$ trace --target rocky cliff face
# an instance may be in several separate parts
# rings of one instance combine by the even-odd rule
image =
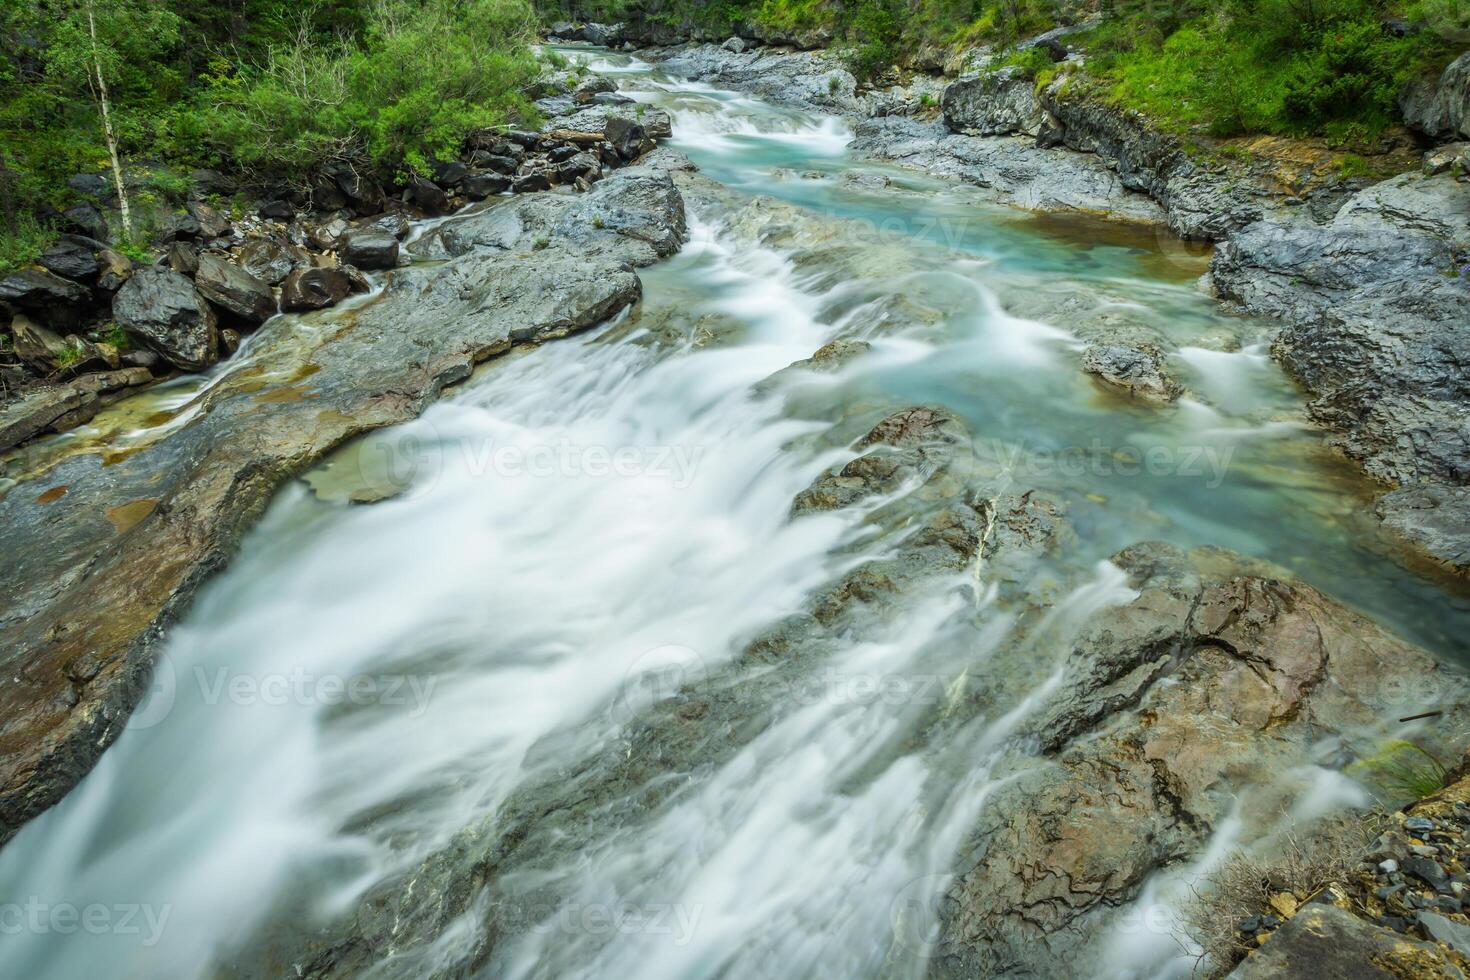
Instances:
[[[1437,78],[1424,78],[1408,85],[1399,97],[1400,110],[1407,124],[1433,139],[1441,141],[1470,140],[1470,51],[1450,63]]]

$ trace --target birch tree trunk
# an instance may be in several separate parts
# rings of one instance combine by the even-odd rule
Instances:
[[[93,3],[89,0],[86,5],[87,20],[92,46],[92,67],[95,80],[95,91],[103,123],[104,132],[119,202],[125,237],[131,239],[133,231],[130,215],[130,208],[111,118],[110,103],[98,48]]]

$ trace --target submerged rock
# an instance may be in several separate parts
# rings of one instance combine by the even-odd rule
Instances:
[[[1130,346],[1114,344],[1092,344],[1083,353],[1083,370],[1136,397],[1153,402],[1166,403],[1177,399],[1184,389],[1166,372],[1164,351],[1151,345]]]

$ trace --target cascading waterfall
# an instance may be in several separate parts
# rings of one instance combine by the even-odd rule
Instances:
[[[1127,248],[1090,254],[1075,276],[1114,291],[1095,303],[1115,315],[1159,316],[1173,325],[1205,403],[1162,419],[1107,405],[1064,358],[1078,343],[1066,324],[1007,311],[1005,288],[1043,292],[1067,261],[1057,243],[981,219],[939,250],[929,234],[915,234],[913,268],[835,286],[776,248],[756,247],[724,226],[732,215],[695,212],[684,252],[647,273],[643,318],[503,359],[415,421],[360,441],[281,493],[238,557],[171,635],[152,696],[81,786],[0,852],[0,889],[24,902],[142,906],[141,933],[19,933],[0,940],[0,972],[12,977],[198,977],[243,958],[266,920],[288,906],[312,926],[352,913],[372,887],[404,874],[523,795],[624,751],[623,735],[678,686],[705,683],[736,696],[762,668],[741,662],[743,647],[861,562],[892,553],[896,541],[865,522],[871,505],[791,519],[791,500],[829,467],[852,458],[832,422],[893,405],[946,404],[982,436],[1025,448],[1023,480],[1052,481],[1116,505],[1067,568],[1048,570],[1058,598],[1031,635],[1033,676],[994,710],[945,724],[956,683],[995,668],[989,656],[1015,628],[986,570],[928,581],[895,617],[800,665],[809,696],[770,696],[749,706],[753,729],[703,763],[694,758],[658,806],[587,832],[573,847],[509,869],[428,947],[402,954],[391,976],[463,967],[493,914],[501,917],[484,975],[512,977],[923,977],[954,856],[993,792],[1029,763],[1024,724],[1062,680],[1070,639],[1089,614],[1135,596],[1106,555],[1146,536],[1286,553],[1301,539],[1316,541],[1314,570],[1342,573],[1352,598],[1408,621],[1435,596],[1400,572],[1364,563],[1335,518],[1330,470],[1271,482],[1308,438],[1285,410],[1294,397],[1253,348],[1208,348],[1222,320],[1185,286],[1150,280]],[[909,206],[828,179],[846,167],[844,126],[703,85],[664,78],[630,58],[597,56],[593,67],[621,77],[634,98],[672,109],[676,143],[714,177],[805,205],[820,201],[835,222],[866,211],[877,225]],[[1040,455],[1090,445],[1235,448],[1210,497],[1177,472],[1130,483],[1111,472],[1040,470]],[[839,372],[767,391],[761,382],[820,348],[875,304],[900,297],[942,314],[871,333],[872,349]],[[1181,950],[1160,941],[1107,954],[1118,977],[1172,970]],[[1254,525],[1286,510],[1292,525],[1279,541],[1262,541]],[[696,343],[694,323],[706,314],[732,326],[729,335]],[[658,342],[642,324],[663,315],[688,342]],[[1151,882],[1138,908],[1171,902],[1173,884]],[[1226,826],[1199,866],[1219,858],[1235,830]],[[866,687],[874,677],[899,683],[893,698]],[[771,173],[810,167],[819,180]]]

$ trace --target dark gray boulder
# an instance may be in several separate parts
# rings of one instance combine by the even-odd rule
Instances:
[[[467,196],[474,200],[481,200],[487,197],[504,192],[511,187],[511,178],[499,173],[485,173],[481,174],[473,174],[465,178],[461,188]]]
[[[64,235],[38,258],[40,265],[56,275],[83,282],[92,281],[100,269],[97,254],[99,244],[81,236]]]
[[[236,257],[241,266],[254,277],[271,286],[280,284],[299,260],[304,260],[304,254],[295,254],[283,244],[267,239],[253,239],[241,247]]]
[[[47,271],[34,269],[20,269],[0,278],[0,300],[19,306],[34,309],[79,303],[87,297],[89,291],[76,283]]]
[[[1450,141],[1470,138],[1470,52],[1466,52],[1449,64],[1437,78],[1420,78],[1406,85],[1399,98],[1399,107],[1406,123],[1411,127],[1437,140]]]
[[[397,238],[385,232],[369,231],[354,231],[345,236],[341,252],[344,260],[361,269],[389,269],[397,266],[399,255],[399,242]]]
[[[362,174],[344,165],[330,171],[330,175],[338,189],[355,212],[361,215],[375,214],[383,209],[386,199],[385,193],[380,183],[371,177]]]
[[[99,210],[91,204],[84,202],[68,208],[62,213],[68,229],[85,236],[105,243],[110,241],[110,232],[107,222]]]
[[[1035,82],[1019,68],[1011,67],[992,72],[958,79],[945,88],[941,98],[941,107],[945,124],[951,131],[974,135],[1025,134],[1034,136],[1039,133],[1043,119],[1043,110],[1035,94]]]
[[[525,193],[550,189],[551,185],[549,175],[543,171],[536,170],[526,172],[515,177],[512,184],[513,190],[517,193]]]
[[[434,183],[422,177],[415,176],[409,181],[405,196],[408,201],[430,214],[441,214],[449,209],[448,195]]]
[[[638,121],[622,115],[612,115],[607,120],[603,128],[604,137],[623,161],[632,161],[645,151],[645,141],[651,143],[643,127]]]
[[[281,294],[281,308],[287,311],[302,311],[319,309],[333,305],[352,293],[354,287],[351,278],[339,268],[299,268],[292,271],[283,282]]]
[[[200,293],[213,304],[238,319],[253,324],[262,323],[276,312],[276,302],[269,286],[243,268],[217,255],[206,253],[200,256],[195,283]]]
[[[457,188],[469,171],[464,164],[458,161],[443,161],[434,166],[434,182],[442,188]]]
[[[75,174],[67,179],[67,185],[69,189],[82,196],[101,199],[112,193],[112,184],[101,174]]]
[[[117,323],[177,367],[189,371],[203,370],[217,359],[216,319],[213,310],[189,278],[169,269],[156,266],[137,270],[119,290],[113,301],[113,315]]]
[[[169,247],[163,259],[164,264],[173,271],[192,277],[198,271],[199,259],[198,251],[195,246],[187,242],[175,241]]]

